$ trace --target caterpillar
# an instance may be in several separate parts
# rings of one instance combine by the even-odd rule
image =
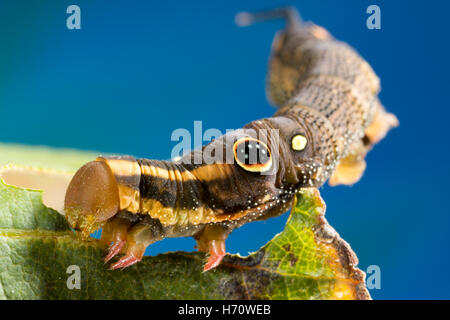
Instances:
[[[330,185],[352,185],[360,179],[366,167],[365,155],[390,129],[398,124],[396,117],[385,110],[378,98],[380,87],[379,79],[367,62],[350,46],[335,39],[327,30],[312,23],[303,22],[295,8],[288,7],[255,13],[242,13],[237,16],[237,24],[245,25],[264,20],[280,18],[285,20],[285,28],[277,33],[273,42],[266,87],[269,100],[278,108],[273,117],[257,120],[215,139],[200,149],[195,150],[176,161],[164,161],[139,159],[129,156],[101,157],[82,166],[72,178],[65,195],[65,214],[71,226],[86,240],[94,230],[102,228],[101,240],[110,245],[105,263],[122,252],[123,256],[109,267],[113,269],[125,268],[141,260],[147,247],[153,243],[168,237],[194,237],[199,251],[210,253],[204,267],[206,271],[218,266],[226,253],[225,241],[230,232],[248,222],[280,215],[291,207],[296,192],[301,188],[322,186],[328,179]],[[208,161],[204,155],[207,151],[213,158]]]

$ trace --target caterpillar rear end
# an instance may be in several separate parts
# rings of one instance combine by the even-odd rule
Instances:
[[[70,224],[86,238],[95,230],[103,227],[101,239],[111,245],[104,261],[108,261],[120,253],[126,254],[112,265],[111,269],[124,268],[141,260],[147,246],[166,237],[183,237],[192,236],[196,239],[198,249],[210,254],[203,270],[209,270],[219,265],[225,253],[225,240],[232,230],[250,221],[266,219],[286,212],[291,206],[296,192],[301,188],[310,187],[318,188],[328,180],[331,185],[357,183],[366,168],[365,155],[398,122],[395,116],[385,111],[377,96],[380,87],[378,78],[367,62],[347,44],[336,40],[324,29],[311,23],[303,23],[294,8],[282,8],[266,12],[239,14],[236,21],[242,25],[273,18],[283,18],[286,22],[286,28],[278,33],[273,43],[267,82],[268,98],[279,108],[273,117],[253,121],[241,129],[230,132],[175,162],[141,159],[130,157],[100,157],[79,169],[69,185],[65,200],[65,213]],[[203,155],[214,150],[214,161]]]

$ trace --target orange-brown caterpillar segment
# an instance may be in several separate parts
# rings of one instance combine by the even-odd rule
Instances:
[[[109,166],[105,163],[101,161],[92,161],[80,168],[71,181],[66,192],[65,203],[65,210],[67,219],[74,229],[81,230],[83,238],[87,238],[89,234],[99,228],[110,218],[118,213],[120,202],[117,181]]]
[[[65,213],[69,222],[74,229],[81,232],[82,238],[88,238],[89,234],[101,227],[103,228],[101,240],[110,245],[109,252],[105,258],[106,263],[122,251],[126,253],[120,260],[111,265],[111,269],[125,268],[141,260],[147,246],[166,237],[181,236],[194,236],[198,242],[199,251],[209,252],[209,258],[205,266],[206,271],[218,265],[225,254],[225,240],[231,230],[225,225],[208,225],[204,223],[182,225],[178,224],[168,225],[163,225],[161,221],[143,213],[142,209],[149,198],[156,195],[146,193],[145,188],[146,182],[145,173],[149,166],[131,157],[100,157],[95,161],[89,162],[78,170],[74,176],[66,192],[65,205]],[[181,208],[165,208],[165,210],[178,210],[182,212]],[[153,178],[160,179],[157,172]]]

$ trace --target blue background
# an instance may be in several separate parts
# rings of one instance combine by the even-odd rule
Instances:
[[[241,29],[234,25],[234,15],[241,10],[257,10],[287,4],[276,1],[172,1],[168,2],[88,1],[8,1],[0,0],[0,141],[95,150],[160,159],[168,159],[175,143],[169,140],[175,128],[186,128],[193,132],[193,120],[203,120],[203,128],[238,128],[255,119],[269,116],[275,111],[266,101],[264,83],[270,46],[274,33],[284,25],[281,21],[272,21]],[[362,181],[352,187],[324,187],[321,191],[328,207],[327,219],[356,252],[363,270],[370,265],[379,265],[381,269],[381,290],[370,290],[374,299],[450,299],[449,212],[448,206],[449,152],[450,21],[448,17],[450,1],[292,1],[303,17],[325,27],[338,38],[349,42],[366,58],[381,78],[383,89],[380,96],[387,108],[398,116],[401,124],[367,156],[368,168]],[[228,251],[244,254],[257,249],[283,228],[287,215],[266,221],[248,224],[233,233],[227,243]],[[165,240],[152,245],[149,254],[176,250],[193,250],[194,240],[182,238]],[[80,5],[82,13],[82,30],[71,31],[66,28],[66,7],[71,4]],[[381,7],[382,30],[368,30],[366,9],[372,3]]]

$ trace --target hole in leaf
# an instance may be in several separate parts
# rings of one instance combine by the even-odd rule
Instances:
[[[0,169],[0,176],[7,185],[15,186],[20,188],[24,188],[43,191],[43,204],[63,214],[65,193],[73,174],[64,172],[34,168],[30,168],[14,166],[11,166]]]

